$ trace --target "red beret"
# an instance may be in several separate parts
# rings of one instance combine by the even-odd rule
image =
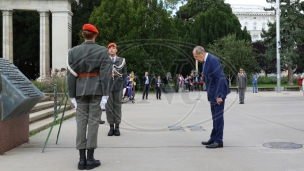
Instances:
[[[112,47],[112,46],[116,47],[118,46],[114,43],[110,43],[108,46],[108,48]]]
[[[83,26],[83,30],[90,31],[94,33],[99,34],[99,33],[95,26],[91,24],[84,24]]]

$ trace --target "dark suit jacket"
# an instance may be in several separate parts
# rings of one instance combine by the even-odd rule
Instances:
[[[168,84],[168,80],[166,75],[164,78],[163,76],[163,82],[164,84]]]
[[[230,92],[230,91],[226,77],[224,74],[222,66],[218,58],[217,58],[211,54],[208,53],[208,56],[206,61],[205,64],[203,62],[203,78],[206,85],[206,88],[208,96],[208,100],[212,103],[216,103],[216,98],[221,98],[225,99],[226,97]]]
[[[105,95],[106,93],[109,78],[106,74],[109,69],[111,65],[108,59],[109,58],[108,53],[108,49],[102,46],[97,45],[93,42],[83,42],[82,44],[73,48],[69,50],[68,55],[68,61],[69,65],[77,74],[84,73],[90,73],[97,72],[101,74],[99,76],[87,77],[80,78],[76,77],[68,70],[67,73],[69,93],[69,97],[73,98],[78,96],[91,95]]]
[[[156,77],[155,82],[155,88],[157,88],[158,87],[158,79]],[[161,88],[163,82],[161,78],[160,80],[160,86],[159,86]]]
[[[146,81],[146,76],[143,76],[143,81],[142,85],[144,86]],[[151,78],[148,74],[149,83],[149,87],[151,84]]]
[[[122,88],[126,88],[127,71],[127,67],[125,63],[124,66],[122,69],[117,69],[118,72],[122,74],[122,77],[114,77],[114,81],[112,76],[110,79],[109,84],[109,90],[112,91],[119,91],[124,89]],[[115,61],[114,64],[114,65],[119,66],[122,64],[124,58],[119,57],[117,56]],[[111,75],[112,73],[112,69],[108,71],[108,75]],[[112,58],[108,57],[108,60],[112,63],[111,59]]]

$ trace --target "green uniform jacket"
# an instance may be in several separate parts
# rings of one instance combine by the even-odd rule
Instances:
[[[118,72],[122,74],[122,77],[114,77],[114,81],[112,76],[110,79],[109,84],[109,91],[115,91],[124,90],[122,89],[127,87],[126,86],[127,70],[126,61],[125,64],[122,63],[124,58],[119,57],[117,56],[115,61],[114,64],[114,65],[119,66],[123,64],[124,65],[122,69],[117,69]],[[112,74],[112,70],[109,70],[108,75],[110,75]],[[108,58],[111,62],[112,64],[112,62],[109,56]]]
[[[110,77],[107,74],[111,67],[112,63],[109,59],[108,53],[108,49],[102,46],[100,46],[93,42],[89,41],[88,42],[84,42],[80,45],[73,48],[68,52],[68,61],[69,65],[77,74],[84,73],[97,73],[101,74],[98,76],[86,77],[80,78],[76,77],[68,70],[67,74],[68,78],[69,97],[73,98],[78,96],[91,95],[107,95],[108,83]]]

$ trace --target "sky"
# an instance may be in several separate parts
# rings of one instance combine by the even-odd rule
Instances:
[[[243,4],[254,5],[269,6],[269,3],[266,2],[266,0],[225,0],[225,3],[234,4]]]

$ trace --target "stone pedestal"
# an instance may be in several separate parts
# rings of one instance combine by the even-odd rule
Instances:
[[[2,111],[2,107],[0,102],[0,155],[28,141],[29,139],[29,114],[22,115],[7,120],[1,121]]]

